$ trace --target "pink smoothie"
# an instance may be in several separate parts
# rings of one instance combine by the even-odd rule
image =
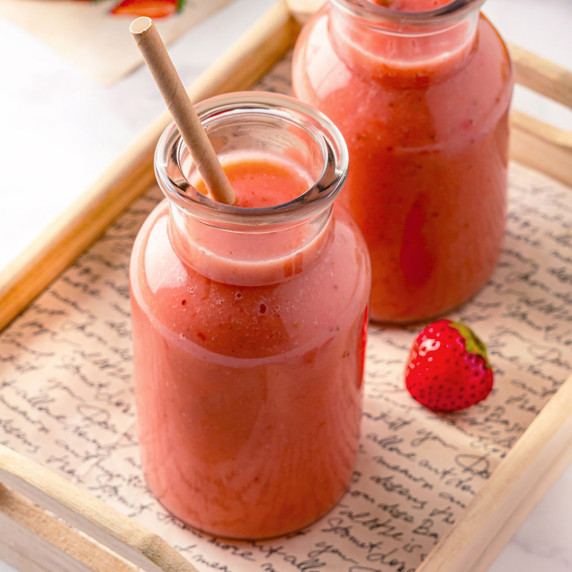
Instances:
[[[383,7],[398,11],[409,12],[416,12],[432,10],[451,3],[453,0],[369,0],[372,4],[376,4]]]
[[[293,90],[300,99],[319,108],[337,124],[346,139],[350,156],[349,179],[340,199],[349,209],[363,233],[371,254],[373,275],[370,315],[375,320],[401,323],[428,319],[458,306],[486,283],[497,263],[502,245],[506,207],[508,147],[508,113],[512,89],[512,71],[506,47],[491,24],[483,17],[444,28],[437,33],[410,37],[390,33],[402,25],[395,19],[373,31],[340,14],[332,6],[324,8],[307,24],[298,41],[293,63]],[[388,8],[416,12],[439,7],[429,0],[394,0]]]
[[[237,246],[240,260],[233,260],[236,237],[210,229],[214,245],[209,253],[169,225],[168,205],[162,202],[144,224],[134,246],[131,269],[133,329],[136,389],[141,445],[145,474],[151,489],[165,507],[186,523],[217,535],[242,538],[272,537],[303,527],[325,513],[344,493],[352,474],[358,442],[369,278],[369,260],[354,223],[343,209],[334,209],[333,219],[312,241],[283,248],[284,256],[265,259],[265,245],[293,239],[291,232],[283,239],[271,234],[253,239]],[[308,188],[307,179],[281,159],[257,157],[224,166],[236,193],[239,206],[260,207],[290,201]]]

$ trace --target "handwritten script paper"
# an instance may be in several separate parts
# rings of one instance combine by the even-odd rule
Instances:
[[[232,542],[214,538],[187,528],[167,514],[147,490],[140,467],[133,394],[127,269],[132,242],[140,224],[161,197],[156,187],[132,206],[95,244],[0,335],[0,442],[40,462],[158,533],[189,559],[199,570],[248,571],[413,571],[460,515],[505,455],[571,371],[572,321],[572,191],[536,173],[512,164],[510,175],[510,209],[504,250],[500,264],[486,288],[452,316],[469,322],[488,344],[497,381],[492,395],[479,405],[455,414],[437,415],[424,409],[411,399],[403,387],[403,368],[415,330],[369,327],[362,437],[353,482],[340,503],[326,517],[292,536],[257,542]],[[287,65],[283,64],[260,87],[286,91]]]
[[[129,24],[136,16],[132,15],[114,16],[109,12],[120,0],[103,0],[87,2],[81,2],[54,0],[1,0],[0,5],[0,15],[9,19],[39,38],[58,52],[72,63],[85,70],[102,83],[111,85],[144,62],[128,31]],[[186,0],[181,12],[164,19],[155,20],[157,27],[164,41],[168,44],[229,2],[229,0]]]

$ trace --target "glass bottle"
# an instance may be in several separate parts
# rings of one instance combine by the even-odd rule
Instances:
[[[291,98],[259,91],[215,97],[197,106],[197,111],[223,165],[238,165],[248,172],[251,158],[286,169],[286,186],[302,177],[305,187],[297,198],[275,205],[246,208],[218,203],[197,192],[198,178],[186,148],[175,126],[168,127],[158,143],[155,159],[156,176],[166,199],[153,211],[140,230],[133,249],[130,268],[136,396],[143,465],[148,484],[160,502],[182,521],[215,535],[251,539],[280,535],[307,525],[331,508],[349,485],[357,450],[361,411],[363,366],[371,276],[367,248],[356,225],[344,208],[333,207],[347,175],[347,148],[338,130],[322,114]]]
[[[349,179],[339,200],[347,206],[362,231],[371,255],[373,281],[370,314],[375,321],[403,323],[425,320],[451,310],[472,296],[486,283],[497,264],[502,245],[506,213],[509,113],[514,74],[505,44],[488,20],[478,11],[484,0],[331,0],[304,26],[296,45],[292,69],[293,93],[300,99],[315,106],[331,118],[341,130],[350,151]]]

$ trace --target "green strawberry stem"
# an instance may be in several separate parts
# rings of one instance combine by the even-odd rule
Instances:
[[[465,341],[465,345],[467,352],[481,356],[485,361],[486,365],[490,367],[485,344],[480,339],[469,327],[462,323],[451,322],[449,325],[458,331]]]

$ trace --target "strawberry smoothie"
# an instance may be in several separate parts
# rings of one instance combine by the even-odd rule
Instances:
[[[393,10],[405,12],[419,12],[432,10],[452,3],[452,0],[367,0],[372,4],[384,7]]]
[[[367,250],[355,224],[343,208],[332,208],[333,193],[319,209],[308,196],[315,183],[314,177],[284,155],[243,152],[223,158],[223,165],[237,196],[237,206],[227,207],[204,198],[199,215],[191,198],[183,214],[170,198],[159,205],[142,226],[134,246],[130,271],[137,406],[143,463],[148,484],[161,503],[184,522],[216,535],[239,538],[261,538],[283,534],[307,525],[331,508],[344,492],[352,475],[358,443],[370,274]],[[209,211],[230,213],[213,225]],[[276,205],[280,216],[259,213],[272,208]],[[166,150],[175,146],[159,142]]]
[[[427,319],[456,307],[481,288],[495,269],[502,245],[506,208],[509,108],[512,91],[512,69],[507,50],[494,28],[478,11],[481,2],[401,0],[358,3],[351,0],[333,0],[308,23],[298,39],[293,62],[293,91],[302,100],[318,107],[338,125],[348,143],[350,162],[348,181],[340,200],[347,206],[365,236],[372,260],[373,280],[370,313],[374,320],[403,323]]]

